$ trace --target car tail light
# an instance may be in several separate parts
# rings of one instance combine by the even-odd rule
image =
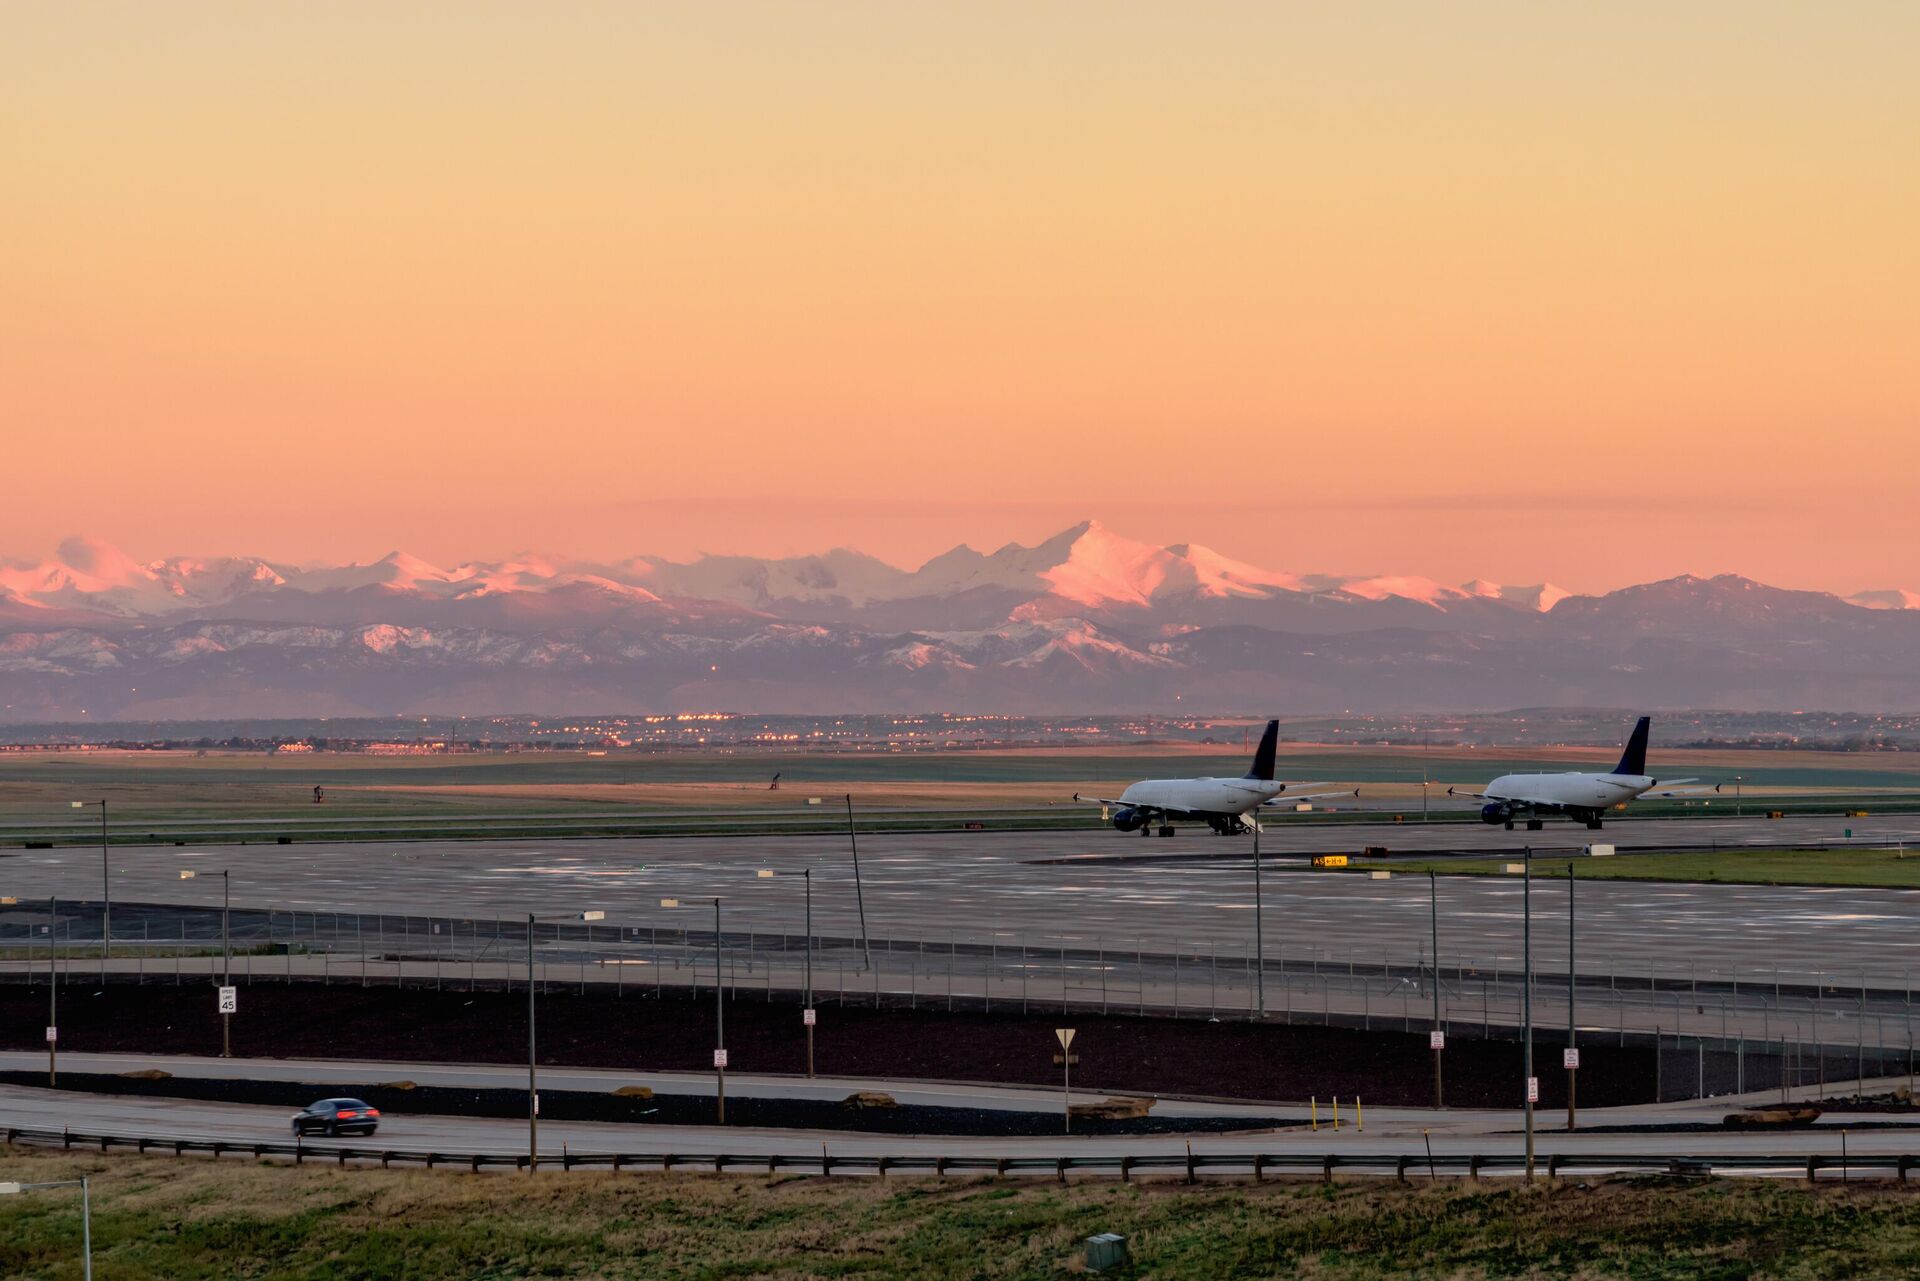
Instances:
[[[361,1114],[355,1110],[342,1110],[337,1113],[338,1117],[343,1119],[356,1118]]]
[[[364,1114],[366,1118],[376,1118],[380,1116],[380,1113],[378,1109],[368,1108]]]

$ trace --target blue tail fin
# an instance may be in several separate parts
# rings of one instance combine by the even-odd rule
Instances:
[[[1275,777],[1278,719],[1269,721],[1258,746],[1250,769],[1244,777],[1251,780],[1272,781]]]
[[[1619,762],[1612,772],[1616,775],[1646,776],[1646,755],[1650,726],[1650,717],[1642,716],[1637,722]]]

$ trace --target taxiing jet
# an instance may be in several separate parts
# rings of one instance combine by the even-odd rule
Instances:
[[[1219,836],[1253,831],[1248,816],[1263,807],[1340,796],[1358,796],[1358,789],[1281,796],[1290,784],[1274,781],[1279,721],[1269,721],[1249,770],[1242,778],[1147,779],[1127,786],[1118,798],[1087,797],[1076,793],[1073,801],[1112,807],[1111,824],[1122,832],[1140,831],[1144,837],[1157,831],[1161,837],[1172,837],[1175,819],[1204,821]]]
[[[1694,779],[1659,780],[1646,774],[1646,755],[1651,718],[1643,716],[1638,720],[1618,764],[1608,773],[1577,772],[1508,774],[1492,780],[1483,793],[1450,787],[1447,794],[1482,800],[1481,818],[1487,824],[1503,824],[1508,831],[1514,829],[1516,817],[1523,817],[1528,831],[1542,830],[1544,814],[1562,814],[1593,829],[1602,828],[1602,815],[1610,808],[1640,798],[1662,799],[1719,790],[1717,786],[1677,790],[1654,790],[1699,782]]]

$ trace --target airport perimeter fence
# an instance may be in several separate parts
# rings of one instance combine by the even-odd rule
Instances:
[[[1442,955],[1437,967],[1425,958],[1392,960],[1270,942],[1257,964],[1252,944],[1043,933],[952,930],[939,940],[802,934],[741,930],[712,929],[546,921],[533,924],[531,963],[526,919],[235,909],[226,916],[226,951],[217,907],[117,904],[110,952],[102,949],[100,905],[62,903],[57,921],[19,905],[0,913],[0,981],[176,985],[218,983],[224,971],[236,985],[308,982],[453,990],[523,990],[530,976],[544,991],[641,997],[710,995],[717,980],[731,1000],[801,1003],[936,1010],[1251,1020],[1478,1039],[1515,1039],[1524,1020],[1527,989],[1519,957]],[[1563,957],[1537,951],[1531,989],[1536,1042],[1566,1039],[1571,996],[1579,1044],[1653,1047],[1662,1101],[1771,1089],[1808,1090],[1877,1077],[1914,1075],[1915,1045],[1912,976],[1867,971],[1800,973],[1772,967],[1651,972],[1584,955],[1570,987]]]

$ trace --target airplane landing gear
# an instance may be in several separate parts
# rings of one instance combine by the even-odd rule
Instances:
[[[1601,830],[1603,826],[1602,820],[1598,818],[1588,819],[1586,826],[1590,830]]]
[[[1527,821],[1526,826],[1526,830],[1531,831],[1541,831],[1544,827],[1544,823],[1542,819],[1534,818]]]
[[[1510,818],[1504,821],[1504,830],[1513,831],[1515,827],[1514,821]]]
[[[1158,830],[1158,836],[1165,838],[1169,838],[1173,837],[1175,833],[1175,829],[1171,824],[1161,826]]]

